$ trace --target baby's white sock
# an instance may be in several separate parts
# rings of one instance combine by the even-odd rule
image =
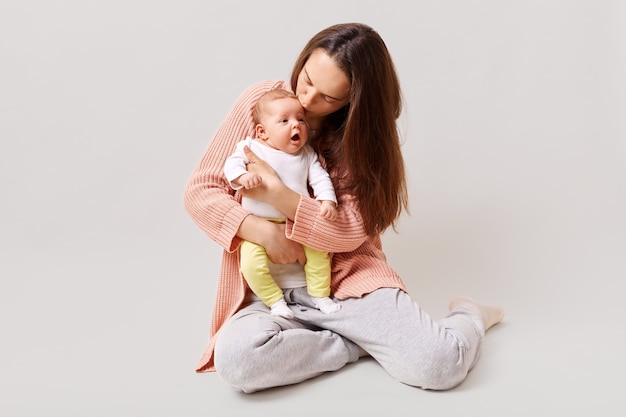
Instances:
[[[294,318],[294,314],[289,308],[286,303],[284,299],[280,299],[279,301],[273,304],[270,308],[271,311],[271,315],[276,316],[280,316],[285,318],[290,319]]]
[[[315,307],[321,311],[326,314],[332,313],[341,310],[341,305],[334,302],[331,298],[327,297],[312,297]]]

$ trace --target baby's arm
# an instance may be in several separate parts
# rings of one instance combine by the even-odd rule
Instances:
[[[248,173],[243,174],[231,182],[235,184],[241,185],[245,189],[251,189],[261,185],[262,181],[262,177],[258,174],[254,173]]]
[[[337,219],[337,211],[335,202],[327,200],[322,200],[321,203],[320,212],[321,214],[325,219],[333,221]]]

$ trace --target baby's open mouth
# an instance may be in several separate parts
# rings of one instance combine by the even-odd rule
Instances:
[[[300,136],[299,134],[295,134],[295,135],[291,137],[291,141],[298,141],[300,140]]]

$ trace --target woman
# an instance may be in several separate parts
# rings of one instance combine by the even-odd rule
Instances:
[[[455,297],[449,304],[449,316],[434,322],[407,293],[402,280],[387,263],[379,235],[395,224],[408,202],[404,167],[396,123],[401,111],[401,93],[393,62],[383,41],[373,29],[363,24],[351,23],[331,26],[315,35],[307,44],[295,63],[290,84],[282,81],[266,81],[251,86],[241,95],[220,127],[189,181],[185,195],[185,208],[201,229],[224,249],[209,344],[197,368],[198,372],[217,371],[224,381],[247,393],[282,385],[293,384],[342,367],[364,355],[371,355],[394,378],[406,384],[426,389],[449,389],[459,384],[476,362],[484,332],[503,318],[501,308],[481,304],[467,297]],[[336,188],[339,203],[337,220],[329,222],[320,216],[318,201],[288,189],[265,162],[248,150],[248,170],[262,175],[263,186],[245,192],[248,196],[271,203],[288,218],[286,225],[275,224],[251,215],[240,206],[240,194],[233,194],[221,171],[224,161],[242,137],[253,136],[252,110],[259,96],[272,88],[287,88],[295,92],[305,109],[311,132],[310,142],[322,157]],[[303,245],[333,252],[331,290],[342,310],[328,316],[314,308],[304,284],[284,289],[285,297],[295,315],[294,320],[271,316],[268,308],[251,294],[238,270],[237,249],[243,239],[264,246],[273,264],[305,263]]]

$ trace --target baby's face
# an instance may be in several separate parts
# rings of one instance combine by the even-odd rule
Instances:
[[[265,108],[266,112],[262,117],[262,124],[264,127],[264,133],[261,137],[268,146],[290,154],[297,153],[306,143],[308,139],[308,130],[304,114],[304,110],[298,99],[294,98],[284,98],[276,99],[268,103]]]

